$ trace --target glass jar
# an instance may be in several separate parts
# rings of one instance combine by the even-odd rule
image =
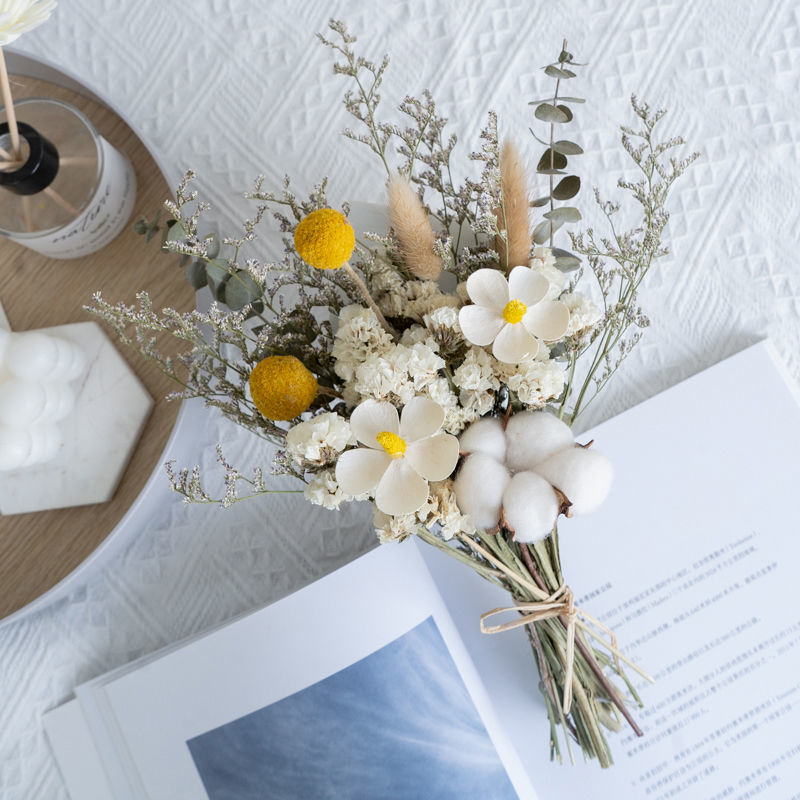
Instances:
[[[82,113],[65,102],[47,98],[29,98],[14,102],[20,138],[20,152],[17,160],[4,166],[0,158],[0,234],[14,241],[51,258],[69,259],[85,256],[100,249],[112,241],[125,226],[133,210],[136,190],[135,175],[130,161],[106,141]],[[11,154],[12,147],[5,110],[0,108],[0,148]]]

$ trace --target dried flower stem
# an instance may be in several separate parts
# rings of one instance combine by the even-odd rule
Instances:
[[[383,328],[391,335],[396,338],[396,333],[387,321],[372,297],[366,285],[360,277],[349,263],[345,263],[343,267],[347,272],[353,282],[363,296],[366,303],[375,314]]]

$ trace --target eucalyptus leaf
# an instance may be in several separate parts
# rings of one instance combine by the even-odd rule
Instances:
[[[209,262],[205,265],[207,277],[215,283],[220,283],[229,277],[229,273],[226,269],[214,262]]]
[[[163,229],[162,242],[162,246],[168,242],[181,241],[185,238],[183,228],[177,224],[176,220],[170,220]]]
[[[549,169],[562,170],[567,166],[567,159],[565,155],[556,151],[554,149],[548,148],[541,157],[537,165],[537,172],[541,172]]]
[[[571,62],[573,58],[572,54],[565,50],[562,50],[558,58],[559,63]]]
[[[232,275],[225,287],[225,303],[232,311],[237,311],[261,297],[262,293],[261,287],[257,284],[250,274],[244,270],[240,270]]]
[[[564,175],[566,174],[564,170],[552,169],[545,169],[537,170],[538,174],[545,175]]]
[[[555,107],[563,113],[566,118],[565,122],[570,122],[573,118],[573,114],[570,108],[565,105],[560,104]]]
[[[197,290],[201,289],[207,285],[207,278],[205,265],[202,262],[194,261],[188,265],[185,272],[187,280],[191,286]]]
[[[576,222],[582,219],[580,212],[577,208],[565,206],[559,207],[547,212],[543,216],[547,219],[556,222],[566,223],[571,222]]]
[[[220,244],[219,237],[213,233],[204,238],[208,242],[207,251],[207,258],[211,260],[215,259],[218,257],[220,250]]]
[[[543,197],[537,198],[530,203],[530,207],[542,207],[547,205],[550,201],[550,196],[545,196]]]
[[[580,266],[580,259],[569,251],[559,248],[552,248],[552,253],[555,258],[555,265],[561,272],[572,272]]]
[[[567,200],[577,195],[580,190],[581,182],[579,176],[571,175],[562,179],[553,190],[553,197],[558,200]]]
[[[584,98],[575,97],[569,96],[559,96],[558,100],[562,102],[573,103],[581,104],[586,102]],[[552,103],[552,98],[543,98],[539,100],[528,101],[528,105],[536,105],[540,103]]]
[[[553,143],[552,148],[557,152],[566,155],[579,155],[584,153],[583,149],[576,143],[566,140],[559,140]]]
[[[142,235],[146,234],[149,228],[147,220],[143,218],[136,221],[132,226],[135,233]]]
[[[562,223],[558,221],[545,220],[537,225],[534,229],[533,234],[533,241],[537,244],[545,244],[549,239],[551,234],[551,230],[554,232],[561,227]]]
[[[567,114],[561,108],[550,103],[541,103],[536,108],[534,113],[536,118],[544,122],[557,123],[564,123],[569,121],[572,117],[571,112]]]
[[[570,70],[564,68],[560,68],[553,65],[550,65],[545,68],[545,74],[552,78],[565,79],[569,79],[575,77],[577,74]]]

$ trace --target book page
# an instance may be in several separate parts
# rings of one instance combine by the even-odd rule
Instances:
[[[595,763],[560,766],[549,762],[547,724],[533,657],[521,630],[483,637],[478,631],[479,614],[505,602],[503,594],[479,579],[465,582],[462,567],[437,553],[425,554],[480,673],[493,675],[487,686],[503,726],[511,736],[543,800],[573,797],[590,785],[593,796],[656,800],[787,800],[800,797],[800,607],[796,602],[800,545],[800,507],[797,503],[800,450],[800,406],[770,357],[769,347],[760,343],[579,437],[613,459],[616,475],[613,493],[602,510],[591,516],[561,521],[559,526],[564,573],[581,606],[614,629],[623,651],[657,679],[652,687],[636,677],[645,708],[632,710],[645,735],[638,739],[624,722],[619,734],[610,734],[616,766],[602,771]]]
[[[299,592],[191,643],[78,688],[77,694],[107,766],[116,798],[211,798],[380,797],[417,798],[434,789],[438,797],[461,798],[476,790],[488,799],[536,798],[515,752],[493,714],[487,696],[413,542],[378,549]]]

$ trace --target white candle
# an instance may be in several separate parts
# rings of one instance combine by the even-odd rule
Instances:
[[[56,456],[63,443],[63,438],[58,428],[54,425],[39,425],[27,428],[0,426],[0,472],[14,471],[28,467],[49,462]]]
[[[32,448],[32,439],[29,429],[22,427],[11,427],[0,425],[0,472],[12,471],[21,468],[29,458]]]
[[[56,456],[63,443],[63,438],[58,426],[51,424],[31,426],[28,430],[31,440],[31,450],[22,467],[32,466],[49,462]]]
[[[85,367],[87,359],[81,348],[72,342],[37,332],[11,334],[6,350],[6,364],[11,373],[21,378],[30,380],[69,381],[78,377]]]
[[[13,426],[27,426],[37,423],[58,421],[68,416],[75,404],[75,392],[66,384],[27,381],[15,377],[0,384],[0,423]]]

